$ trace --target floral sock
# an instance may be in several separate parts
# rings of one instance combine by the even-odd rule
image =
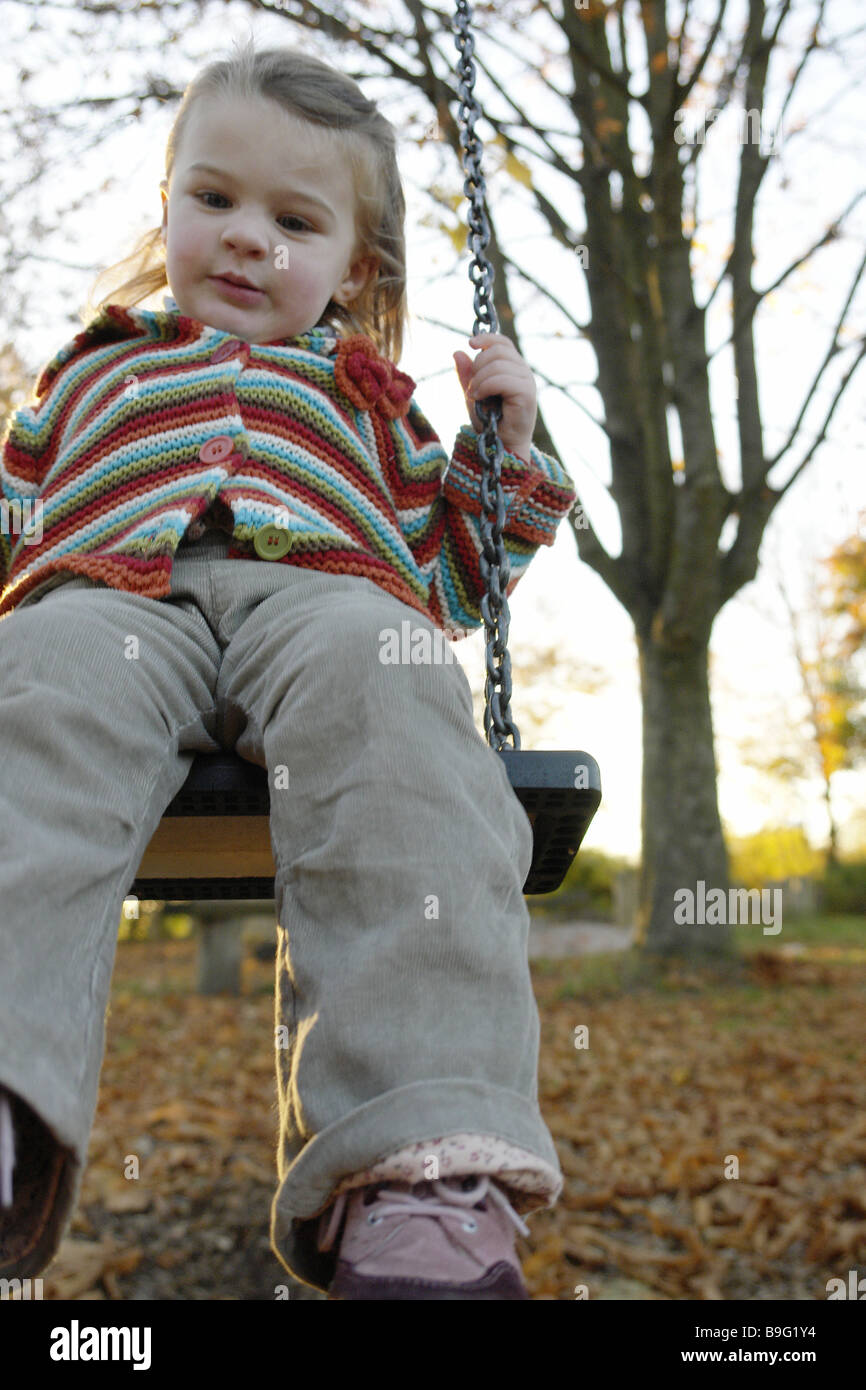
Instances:
[[[559,1173],[540,1157],[495,1136],[472,1133],[460,1133],[412,1143],[386,1156],[367,1169],[342,1179],[333,1194],[334,1198],[343,1192],[379,1182],[403,1182],[412,1185],[435,1177],[444,1179],[475,1174],[487,1174],[507,1190],[510,1201],[519,1214],[553,1206],[560,1194],[563,1183]]]

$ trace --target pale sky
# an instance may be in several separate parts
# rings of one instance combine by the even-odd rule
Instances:
[[[601,765],[603,800],[584,845],[637,859],[640,840],[641,720],[632,622],[600,580],[576,558],[576,541],[564,520],[553,548],[541,548],[511,599],[510,651],[532,646],[536,635],[604,669],[610,682],[600,695],[574,695],[533,746],[587,750]],[[165,139],[176,109],[172,106],[80,153],[44,187],[38,209],[61,229],[44,243],[46,252],[84,271],[32,263],[33,286],[45,303],[38,328],[15,341],[33,371],[80,328],[74,314],[97,271],[124,255],[140,232],[159,221]],[[802,824],[816,845],[827,836],[818,783],[794,797],[741,766],[732,740],[769,718],[777,726],[799,702],[800,690],[784,619],[769,583],[760,577],[721,612],[713,631],[714,697],[721,814],[733,834],[746,834],[768,823]],[[443,175],[437,150],[422,150],[403,135],[400,156],[406,190],[411,327],[399,365],[418,381],[417,399],[449,450],[466,412],[451,355],[471,334],[473,312],[467,253],[458,264],[448,238],[420,220],[431,212],[429,202],[415,195],[409,180],[463,184],[448,155]],[[768,284],[845,208],[858,187],[863,149],[855,93],[838,90],[838,68],[821,58],[784,125],[785,132],[810,108],[822,110],[821,126],[796,136],[781,171],[788,187],[779,192],[779,174],[769,173],[756,238],[756,285]],[[828,344],[828,333],[861,252],[865,220],[859,209],[850,225],[859,234],[820,254],[793,276],[759,318],[762,407],[770,452],[780,441]],[[830,440],[775,512],[762,549],[762,562],[777,549],[796,605],[806,601],[802,577],[808,555],[820,556],[853,532],[866,503],[861,432],[863,371],[831,425]],[[600,398],[590,385],[575,385],[569,401],[538,379],[539,403],[593,525],[609,551],[619,551],[618,514],[605,488],[610,476],[603,436],[586,415],[600,416]],[[508,216],[515,231],[508,250],[541,282],[555,290],[580,322],[588,315],[582,275],[528,207],[528,193],[497,180],[494,189],[508,193],[497,213],[500,230]],[[707,136],[700,214],[712,221],[695,233],[694,262],[701,286],[710,287],[725,254],[738,142],[733,116]],[[553,379],[589,384],[595,373],[594,355],[556,311],[532,306],[520,322],[526,360]],[[252,30],[259,43],[299,43],[340,67],[340,57],[273,16],[256,16],[245,5],[231,4],[205,11],[185,45],[204,62],[223,54],[233,39]],[[730,358],[720,351],[712,370],[713,401],[723,475],[730,487],[739,481]],[[82,89],[74,52],[65,65],[53,58],[29,88],[30,100],[56,100],[66,83],[69,100]],[[866,773],[837,775],[833,786],[840,822],[866,803]],[[483,685],[483,631],[454,646],[475,690]],[[578,198],[568,186],[544,172],[544,187],[578,229],[583,225]],[[200,66],[168,48],[149,66],[183,84]],[[399,104],[381,78],[361,83],[403,133]],[[520,102],[540,118],[551,99],[532,78],[521,78]],[[724,340],[727,288],[722,287],[707,325],[711,350]],[[132,62],[119,51],[107,89],[125,92]],[[516,686],[511,704],[518,727],[530,694]],[[837,23],[857,20],[858,5],[836,0]],[[770,478],[779,485],[803,451],[802,442]],[[85,187],[94,193],[85,207],[61,217]],[[507,76],[510,59],[498,49],[485,55]],[[126,176],[112,192],[99,190],[109,170]],[[564,128],[563,108],[552,102],[550,125]],[[462,336],[425,322],[425,317],[461,327]],[[62,18],[56,10],[45,20],[58,38]],[[564,87],[568,76],[554,64],[550,79]],[[772,101],[764,118],[765,139],[775,119]],[[862,323],[863,293],[848,329]],[[494,168],[497,153],[487,146],[485,166]],[[136,16],[138,42],[148,20]]]

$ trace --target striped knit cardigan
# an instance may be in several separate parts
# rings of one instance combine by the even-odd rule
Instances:
[[[412,395],[416,383],[378,353],[370,339],[319,325],[304,335],[253,345],[171,309],[152,311],[108,305],[43,368],[36,383],[35,402],[15,412],[4,435],[0,480],[0,619],[64,574],[82,574],[116,588],[154,598],[169,595],[173,556],[185,532],[216,502],[232,535],[229,557],[257,560],[254,535],[267,524],[289,529],[291,547],[279,563],[368,578],[457,637],[481,624],[480,466],[475,431],[462,426],[450,460]],[[512,569],[509,595],[540,545],[553,545],[557,526],[576,496],[571,479],[557,461],[533,447],[528,462],[506,452],[502,467],[505,513],[504,541]]]

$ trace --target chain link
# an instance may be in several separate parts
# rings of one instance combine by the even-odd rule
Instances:
[[[506,593],[511,568],[502,539],[505,511],[501,479],[503,448],[497,427],[502,415],[502,396],[492,396],[474,403],[484,429],[477,439],[482,466],[480,527],[483,551],[478,560],[486,592],[480,606],[486,633],[486,666],[484,728],[489,743],[499,752],[507,745],[508,735],[513,737],[515,749],[520,749],[520,734],[509,713],[511,694],[511,665],[507,645],[510,617]],[[485,252],[491,236],[485,208],[486,187],[481,165],[483,145],[474,128],[481,111],[474,94],[475,65],[472,59],[475,43],[469,28],[473,13],[466,0],[456,0],[455,42],[460,54],[457,70],[460,103],[458,113],[462,163],[465,175],[464,192],[470,202],[468,221],[473,257],[468,274],[475,287],[473,336],[483,331],[498,333],[498,321],[493,301],[493,271]]]

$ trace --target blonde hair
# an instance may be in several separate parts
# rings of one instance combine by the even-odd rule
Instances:
[[[203,95],[247,99],[265,97],[277,102],[294,116],[340,134],[341,148],[348,158],[355,192],[356,257],[375,257],[378,263],[360,294],[348,308],[330,300],[319,321],[341,331],[369,336],[381,353],[394,362],[400,359],[407,316],[405,238],[405,200],[396,157],[396,131],[352,79],[310,54],[295,48],[269,48],[257,52],[251,37],[237,47],[235,56],[208,64],[187,87],[167,141],[165,167],[169,186],[177,153],[193,102]],[[84,322],[110,302],[130,308],[168,285],[161,225],[147,231],[127,256],[101,272],[93,283],[83,317]],[[110,278],[122,277],[118,288],[96,301],[97,287]]]

